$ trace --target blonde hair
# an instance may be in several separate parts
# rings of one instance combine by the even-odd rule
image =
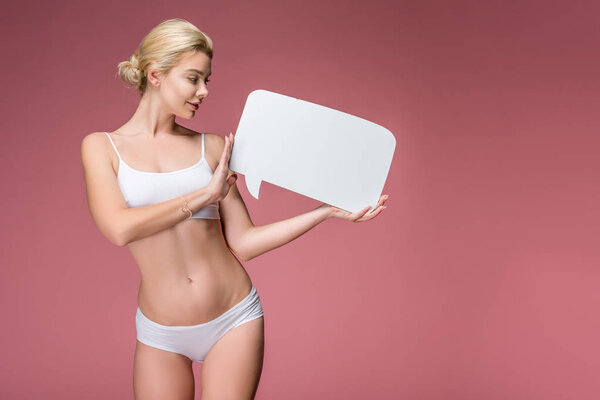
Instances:
[[[150,66],[158,71],[166,74],[189,52],[203,52],[212,59],[213,55],[213,49],[212,40],[195,26],[186,20],[176,18],[163,21],[151,30],[144,38],[129,60],[118,63],[118,74],[123,81],[136,87],[141,96],[145,93],[147,85],[147,73]]]

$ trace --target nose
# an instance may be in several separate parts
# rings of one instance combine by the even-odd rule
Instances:
[[[207,88],[206,85],[201,85],[198,90],[196,94],[196,97],[200,99],[202,99],[208,96],[208,92],[209,93]]]

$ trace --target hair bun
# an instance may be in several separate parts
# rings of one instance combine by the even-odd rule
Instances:
[[[118,73],[125,82],[138,87],[142,84],[143,76],[142,72],[139,66],[139,62],[138,57],[134,54],[129,60],[118,63]]]
[[[137,56],[135,55],[133,55],[130,59],[130,68],[131,68],[136,71],[138,71],[140,70],[139,65],[139,60]]]

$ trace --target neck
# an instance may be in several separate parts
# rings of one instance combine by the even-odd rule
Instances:
[[[124,126],[126,130],[131,132],[136,135],[141,135],[150,139],[154,139],[166,135],[170,135],[176,130],[178,126],[175,122],[175,115],[164,108],[158,93],[152,93],[151,90],[147,90],[142,97],[135,112],[131,118]]]

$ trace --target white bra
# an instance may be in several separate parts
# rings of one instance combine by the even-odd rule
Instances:
[[[108,137],[119,159],[119,166],[117,176],[118,184],[128,206],[133,207],[147,206],[165,201],[190,193],[208,185],[213,173],[204,156],[204,133],[202,133],[202,158],[192,166],[174,171],[161,173],[141,171],[131,168],[121,157],[109,133],[104,132]],[[209,204],[193,214],[191,218],[220,219],[219,202]]]

